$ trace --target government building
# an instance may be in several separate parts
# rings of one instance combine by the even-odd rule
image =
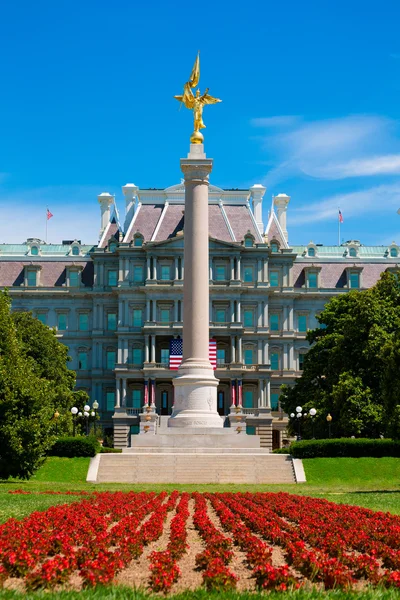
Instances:
[[[47,244],[33,237],[22,244],[0,244],[0,287],[9,289],[14,311],[31,311],[41,322],[57,330],[57,337],[68,346],[72,360],[69,366],[77,372],[77,388],[87,391],[92,401],[97,400],[102,424],[107,434],[115,430],[116,445],[127,446],[138,429],[138,414],[146,400],[154,401],[160,420],[170,414],[174,402],[172,381],[177,372],[169,368],[170,341],[182,337],[182,297],[185,268],[183,256],[185,221],[184,184],[162,189],[140,189],[131,183],[122,187],[126,206],[124,222],[120,221],[111,194],[103,193],[98,196],[101,215],[100,240],[97,245],[86,245],[77,240],[65,240],[58,244]],[[331,296],[374,286],[383,271],[396,268],[400,262],[398,245],[368,247],[355,240],[339,246],[327,246],[311,243],[301,246],[290,244],[287,228],[287,214],[290,198],[284,194],[276,195],[267,223],[262,222],[264,186],[255,185],[248,189],[223,189],[209,185],[210,338],[217,343],[218,413],[227,416],[234,400],[241,399],[249,432],[261,435],[261,445],[278,448],[285,440],[287,419],[280,406],[279,397],[281,384],[292,384],[301,375],[304,357],[308,349],[305,332],[318,326],[316,318]]]

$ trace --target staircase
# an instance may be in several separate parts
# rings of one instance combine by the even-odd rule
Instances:
[[[236,449],[210,448],[162,448],[155,446],[144,448],[130,448],[121,454],[100,454],[93,458],[90,466],[87,481],[97,483],[113,482],[122,483],[169,483],[176,484],[197,483],[273,484],[271,483],[284,484],[296,483],[292,458],[288,455],[270,454],[265,448],[240,448]]]

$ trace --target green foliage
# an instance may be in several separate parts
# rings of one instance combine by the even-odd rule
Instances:
[[[61,437],[57,439],[49,451],[49,455],[53,456],[73,458],[76,457],[91,457],[100,451],[100,446],[96,437],[91,436],[85,437],[78,436],[76,437]]]
[[[316,437],[326,437],[328,430],[326,416],[330,413],[332,417],[331,429],[334,436],[350,436],[377,437],[381,434],[400,439],[400,283],[395,275],[385,272],[373,288],[360,292],[355,291],[334,298],[328,302],[318,319],[323,327],[308,332],[307,339],[313,345],[305,358],[302,377],[298,379],[293,387],[284,386],[280,400],[283,408],[288,414],[295,412],[295,407],[300,405],[307,414],[312,407],[317,409],[314,425]],[[312,437],[312,426],[310,417],[301,422],[303,437]],[[293,434],[296,424],[292,422],[290,428]]]
[[[6,479],[11,476],[25,478],[29,478],[42,462],[48,449],[52,443],[52,432],[53,426],[51,420],[54,413],[53,405],[49,399],[51,383],[42,377],[38,373],[33,359],[26,354],[18,334],[16,325],[10,313],[10,299],[6,292],[1,292],[0,297],[0,478]]]
[[[120,448],[116,448],[106,447],[102,446],[100,449],[100,453],[122,453],[122,449]]]
[[[290,454],[290,448],[288,447],[281,447],[283,448],[276,449],[272,451],[275,454]]]
[[[290,447],[290,454],[295,458],[311,458],[322,457],[326,458],[347,457],[353,458],[368,457],[373,457],[377,458],[384,457],[400,457],[400,441],[388,439],[362,439],[342,438],[338,439],[305,440],[297,442],[293,442]]]

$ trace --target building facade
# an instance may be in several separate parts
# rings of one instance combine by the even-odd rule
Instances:
[[[30,311],[45,324],[56,329],[58,338],[70,348],[71,368],[77,371],[77,387],[88,392],[92,401],[97,400],[104,429],[111,430],[123,419],[125,426],[120,432],[119,446],[129,445],[129,436],[137,431],[138,415],[146,399],[154,401],[159,416],[170,415],[173,402],[173,378],[177,372],[169,369],[170,340],[182,336],[182,296],[185,267],[183,257],[184,229],[184,185],[180,184],[163,190],[153,189],[141,190],[131,183],[123,187],[126,204],[124,224],[120,222],[110,194],[104,193],[98,197],[101,215],[100,242],[96,245],[83,245],[77,240],[67,240],[58,246],[30,238],[25,244],[0,244],[0,287],[9,289],[13,310]],[[316,317],[331,297],[355,289],[365,289],[375,284],[384,270],[398,268],[400,248],[394,243],[387,247],[365,247],[356,240],[332,248],[311,243],[304,246],[289,246],[286,218],[290,198],[284,194],[276,195],[267,224],[262,219],[263,186],[255,185],[247,190],[224,190],[210,185],[209,199],[210,336],[217,341],[218,413],[227,415],[233,402],[240,398],[248,418],[248,430],[250,434],[258,421],[253,418],[263,411],[272,415],[272,430],[261,443],[276,448],[284,441],[287,421],[279,403],[280,385],[293,383],[301,375],[304,357],[308,349],[306,331],[319,326]]]

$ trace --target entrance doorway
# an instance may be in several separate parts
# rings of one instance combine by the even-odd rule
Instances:
[[[164,389],[161,393],[161,415],[169,415],[170,413],[170,402],[169,398],[170,394],[165,390]]]
[[[218,391],[217,394],[217,410],[219,415],[224,416],[225,414],[225,395],[224,391]]]
[[[275,450],[280,448],[280,431],[278,430],[273,430],[272,433],[272,450]]]

